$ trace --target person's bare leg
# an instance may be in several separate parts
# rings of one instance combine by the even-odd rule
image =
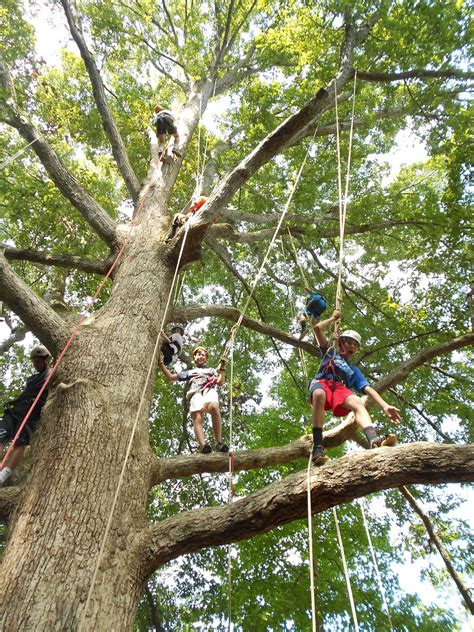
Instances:
[[[373,425],[372,420],[363,402],[358,396],[354,395],[349,395],[341,406],[349,411],[354,412],[356,422],[363,431],[368,427]]]
[[[191,413],[195,435],[201,449],[206,443],[205,438],[203,430],[203,410]]]
[[[27,446],[21,446],[15,445],[7,459],[6,463],[6,467],[9,467],[12,471],[16,468],[23,458]]]
[[[217,443],[222,443],[222,423],[220,411],[218,403],[210,403],[208,407],[208,412],[210,413],[212,421],[212,425],[215,441]]]
[[[312,428],[313,438],[312,461],[313,465],[319,466],[327,462],[328,458],[325,454],[323,446],[322,432],[325,418],[325,410],[326,394],[323,389],[315,389],[312,394]]]

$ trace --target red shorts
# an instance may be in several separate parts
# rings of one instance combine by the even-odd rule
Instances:
[[[332,410],[334,416],[339,417],[347,416],[352,411],[342,406],[343,402],[354,393],[343,384],[339,382],[322,378],[316,379],[316,378],[311,381],[309,388],[310,396],[310,401],[312,404],[312,396],[315,390],[322,387],[326,395],[325,410]]]

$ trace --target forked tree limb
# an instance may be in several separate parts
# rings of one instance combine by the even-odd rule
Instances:
[[[141,558],[151,571],[179,556],[208,547],[244,540],[269,531],[277,526],[305,517],[307,513],[307,475],[305,470],[291,475],[231,504],[183,512],[148,528],[139,539],[137,545],[142,551]],[[414,444],[354,453],[332,461],[319,468],[312,468],[309,482],[311,491],[312,513],[316,514],[334,506],[346,503],[375,492],[411,483],[430,484],[453,482],[466,482],[474,480],[474,445],[452,446],[423,443]]]
[[[71,34],[78,47],[90,79],[95,102],[102,121],[104,131],[110,143],[115,161],[132,199],[136,203],[141,186],[138,179],[134,172],[118,128],[108,104],[102,79],[94,58],[87,46],[83,33],[73,14],[68,0],[61,0]]]
[[[459,574],[455,569],[453,565],[449,554],[435,530],[428,515],[424,511],[414,497],[410,492],[407,487],[402,486],[398,489],[412,508],[422,521],[428,534],[429,539],[435,546],[442,558],[447,570],[457,587],[461,595],[468,610],[474,615],[474,602],[467,587],[466,587]]]
[[[9,265],[4,256],[0,252],[0,300],[4,301],[9,307],[21,320],[41,341],[50,351],[54,355],[66,342],[70,331],[66,324],[47,303],[33,292],[28,285],[17,276]]]

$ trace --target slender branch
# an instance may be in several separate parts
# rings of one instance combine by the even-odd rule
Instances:
[[[71,269],[77,269],[86,272],[102,275],[106,273],[112,262],[111,258],[104,261],[85,259],[79,256],[66,254],[56,255],[30,249],[21,249],[1,244],[6,260],[23,260],[47,265],[51,265]]]
[[[66,16],[71,34],[78,47],[89,76],[95,101],[100,115],[105,133],[111,145],[113,155],[119,170],[124,180],[131,197],[136,203],[141,186],[132,167],[123,141],[108,104],[102,79],[93,56],[89,50],[79,25],[75,20],[68,0],[60,0]]]
[[[210,228],[209,233],[214,237],[224,238],[228,241],[243,243],[255,243],[272,237],[274,233],[274,227],[246,233],[241,233],[236,230],[229,224],[215,224]],[[368,232],[383,231],[396,226],[433,226],[433,222],[392,220],[370,224],[366,224],[358,226],[347,224],[345,230],[345,235],[350,235],[363,234]],[[317,235],[322,238],[333,238],[339,236],[339,229],[327,230],[317,228]],[[307,231],[300,227],[289,227],[285,226],[285,228],[289,228],[294,235],[301,234]],[[311,224],[308,222],[303,222],[314,228],[314,219]]]
[[[0,355],[4,354],[17,342],[22,341],[25,337],[27,332],[27,328],[21,325],[20,325],[12,329],[9,337],[0,344]]]
[[[236,322],[239,320],[240,312],[237,308],[211,304],[196,304],[183,307],[175,307],[169,318],[180,322],[184,322],[201,318],[208,316],[213,317],[219,317]],[[298,339],[287,333],[249,317],[245,315],[241,324],[248,328],[281,341],[292,346],[301,348],[314,357],[319,357],[320,353],[317,347],[307,342]]]
[[[430,540],[435,546],[442,558],[447,570],[457,587],[461,595],[468,610],[474,615],[474,602],[470,595],[468,588],[464,584],[460,576],[453,566],[450,556],[436,532],[428,516],[410,492],[405,486],[401,486],[399,490],[412,508],[422,521],[428,534]]]
[[[210,546],[225,544],[250,538],[284,524],[307,515],[307,475],[305,469],[231,504],[186,512],[149,527],[145,532],[138,545],[143,551],[143,559],[148,566],[149,572],[178,556]],[[418,443],[385,449],[357,452],[335,460],[322,467],[312,469],[309,483],[311,491],[312,511],[315,515],[329,508],[375,492],[409,483],[431,484],[453,482],[465,482],[474,480],[474,445],[452,446]],[[213,455],[208,457],[209,461],[218,458],[227,463],[228,459]]]
[[[441,430],[438,427],[419,407],[408,400],[397,392],[393,391],[395,395],[399,401],[403,402],[404,405],[409,407],[416,411],[433,429],[446,443],[452,444],[454,443],[453,439],[452,439]]]
[[[413,69],[413,70],[396,73],[367,72],[360,70],[357,71],[357,79],[370,82],[385,82],[400,81],[413,78],[436,78],[469,79],[474,79],[474,73],[459,71],[454,69],[433,71],[434,70],[418,69]]]
[[[211,195],[205,209],[194,225],[194,230],[198,230],[214,221],[218,214],[239,188],[265,164],[285,148],[292,139],[310,122],[319,116],[334,103],[334,94],[339,92],[347,81],[353,74],[351,63],[351,57],[356,35],[353,29],[349,27],[346,31],[346,36],[340,70],[335,78],[331,80],[326,89],[322,89],[297,112],[291,116],[273,131],[245,158],[229,173],[222,180]]]
[[[175,43],[178,47],[179,45],[179,41],[174,25],[172,18],[167,7],[166,2],[165,0],[162,0],[162,5],[169,24],[170,24],[171,30],[173,34]]]
[[[8,264],[3,254],[0,253],[0,300],[4,301],[13,312],[17,314],[22,321],[45,345],[53,355],[65,344],[69,333],[69,329],[64,322],[47,303],[40,298],[16,275]]]
[[[16,102],[14,86],[7,66],[1,62],[0,67],[0,88],[3,88],[4,96],[0,103],[0,114],[1,120],[12,127],[16,128],[24,139],[29,142],[51,178],[61,193],[76,207],[102,240],[112,248],[120,246],[120,240],[116,232],[114,221],[89,193],[82,187],[72,174],[68,171],[59,157],[50,145],[30,121],[20,113]]]

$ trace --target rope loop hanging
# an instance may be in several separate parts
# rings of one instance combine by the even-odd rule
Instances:
[[[350,177],[352,151],[354,116],[355,110],[357,71],[354,74],[351,118],[350,131],[349,135],[348,150],[344,196],[342,190],[342,176],[341,159],[340,134],[338,108],[338,101],[336,83],[334,84],[335,92],[336,141],[337,157],[337,169],[339,220],[339,249],[338,272],[335,307],[336,310],[342,310],[343,299],[342,284],[342,278],[344,263],[344,240]],[[334,326],[333,345],[339,336],[339,324],[337,320]]]

